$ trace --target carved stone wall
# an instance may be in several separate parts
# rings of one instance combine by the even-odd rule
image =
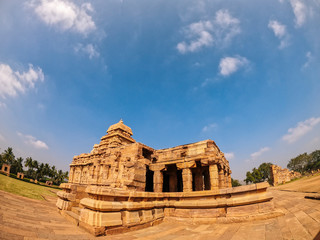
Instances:
[[[231,188],[231,172],[228,161],[212,139],[165,149],[156,150],[132,139],[132,130],[121,121],[109,127],[106,135],[102,137],[100,143],[95,145],[90,153],[84,153],[74,157],[70,167],[69,182],[59,186],[64,190],[58,192],[58,199],[56,204],[61,213],[74,219],[77,224],[95,235],[101,235],[113,232],[125,231],[136,226],[152,226],[166,217],[189,218],[202,220],[219,218],[223,221],[236,219],[240,221],[258,216],[263,218],[273,216],[273,204],[269,201],[273,198],[266,191],[268,183],[251,185],[239,188],[235,190]],[[243,205],[254,205],[244,214],[241,209]]]
[[[96,185],[109,186],[115,188],[128,189],[140,191],[145,191],[146,187],[146,176],[147,168],[153,172],[153,191],[157,192],[170,191],[168,192],[181,191],[198,191],[231,187],[231,171],[227,160],[224,155],[212,140],[208,140],[161,150],[156,150],[143,144],[137,142],[131,137],[132,133],[131,129],[121,121],[109,128],[106,135],[101,138],[101,142],[95,145],[90,153],[84,153],[74,157],[70,167],[69,183],[89,185]],[[217,167],[209,167],[214,165]]]

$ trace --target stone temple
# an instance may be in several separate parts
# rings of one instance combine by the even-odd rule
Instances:
[[[60,185],[63,190],[58,193],[57,207],[62,214],[95,235],[112,234],[154,225],[164,220],[176,221],[207,222],[229,222],[250,220],[273,217],[279,215],[273,208],[272,196],[267,191],[268,183],[254,184],[235,188],[231,188],[231,172],[228,161],[212,139],[165,149],[156,150],[141,143],[136,142],[132,137],[132,130],[121,121],[109,127],[106,135],[101,138],[101,142],[95,145],[90,153],[81,154],[74,157],[70,167],[69,182]]]

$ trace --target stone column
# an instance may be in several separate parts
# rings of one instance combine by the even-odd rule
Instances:
[[[232,186],[231,175],[232,174],[228,173],[228,187],[231,188]]]
[[[219,186],[220,190],[221,188],[225,188],[225,181],[224,172],[223,168],[220,168],[219,171]]]
[[[154,173],[154,181],[153,179],[154,187],[154,192],[162,192],[163,178],[163,172],[159,170],[155,170]]]
[[[226,171],[224,171],[225,181],[225,188],[228,188],[229,186],[228,181],[229,183],[228,176],[228,172]]]
[[[211,190],[215,190],[219,189],[219,177],[218,168],[217,164],[212,164],[214,165],[209,165],[210,182],[211,186]]]
[[[191,192],[192,190],[192,173],[190,168],[183,168],[182,170],[183,186],[183,192]]]

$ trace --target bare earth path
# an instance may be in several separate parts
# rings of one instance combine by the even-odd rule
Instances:
[[[54,239],[96,239],[100,240],[111,239],[142,239],[146,240],[159,239],[163,240],[176,239],[190,240],[205,239],[231,239],[235,240],[246,239],[312,239],[320,232],[320,200],[304,199],[305,193],[284,191],[280,191],[275,189],[271,189],[276,207],[281,209],[285,214],[284,216],[272,219],[253,222],[226,224],[194,225],[179,223],[165,222],[157,226],[152,227],[119,235],[108,236],[95,238],[68,221],[57,212],[55,205],[55,198],[51,197],[46,201],[34,200],[0,191],[0,239],[14,240],[17,239],[31,240]]]
[[[319,175],[313,176],[305,177],[301,179],[294,181],[290,183],[279,186],[275,189],[294,191],[301,192],[308,192],[306,193],[316,192],[320,194],[320,174],[317,174]]]

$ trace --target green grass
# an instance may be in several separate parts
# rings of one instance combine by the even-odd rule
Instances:
[[[26,182],[12,178],[0,174],[0,190],[2,190],[8,192],[26,197],[33,199],[41,200],[45,200],[43,196],[55,196],[57,191],[57,190],[43,186],[38,185]]]

